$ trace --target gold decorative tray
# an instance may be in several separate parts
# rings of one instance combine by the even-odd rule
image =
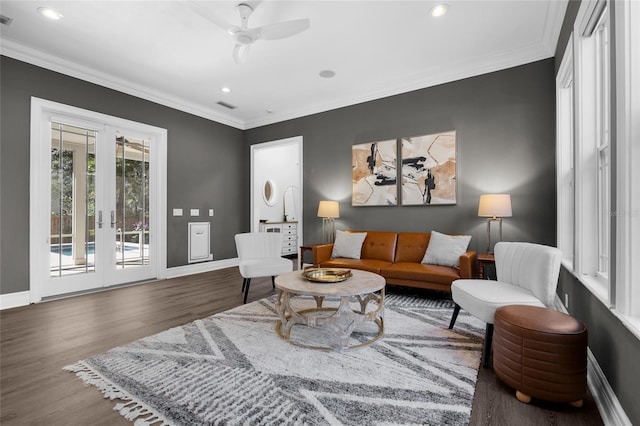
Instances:
[[[352,276],[351,269],[333,268],[310,268],[303,271],[301,275],[306,279],[313,282],[324,283],[334,283],[344,281]]]

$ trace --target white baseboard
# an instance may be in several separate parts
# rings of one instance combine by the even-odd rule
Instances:
[[[197,263],[193,264],[170,268],[167,269],[166,274],[166,278],[173,278],[217,270],[232,267],[238,266],[239,262],[239,258],[232,258],[230,259],[225,259],[217,261]]]
[[[172,278],[184,276],[238,266],[239,258],[232,258],[218,261],[209,262],[205,262],[166,269],[166,278]],[[8,309],[23,306],[29,305],[31,301],[30,291],[23,291],[14,293],[0,294],[0,310]]]
[[[629,418],[628,418],[617,397],[613,391],[597,361],[597,360],[589,348],[587,354],[587,379],[589,388],[605,425],[618,426],[633,426]],[[557,310],[568,314],[567,310],[556,293],[554,308]]]
[[[591,350],[588,350],[588,372],[587,376],[589,388],[593,396],[603,421],[604,425],[619,426],[633,426],[608,382],[596,359]]]
[[[24,292],[19,292],[4,294],[0,294],[0,310],[8,309],[23,306],[29,305],[31,300],[29,291],[22,291]]]

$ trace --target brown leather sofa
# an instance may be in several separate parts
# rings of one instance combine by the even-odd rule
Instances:
[[[331,258],[333,244],[318,245],[313,247],[313,262],[315,266],[324,267],[334,267],[364,270],[376,273],[383,276],[388,284],[451,292],[451,282],[459,278],[475,278],[476,251],[468,251],[460,257],[460,269],[445,266],[426,264],[421,263],[429,243],[431,233],[425,233],[366,231],[358,231],[354,230],[346,232],[368,232],[362,247],[360,259],[340,258]]]

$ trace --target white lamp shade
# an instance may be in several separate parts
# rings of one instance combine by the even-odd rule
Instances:
[[[509,194],[485,194],[480,196],[478,211],[478,217],[491,217],[495,218],[502,217],[512,217],[511,199]]]
[[[336,201],[320,201],[317,215],[318,217],[327,218],[339,218],[339,203]]]

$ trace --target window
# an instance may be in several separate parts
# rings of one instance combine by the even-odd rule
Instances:
[[[574,33],[574,102],[575,106],[574,125],[574,152],[575,168],[574,172],[575,184],[574,190],[575,204],[575,253],[574,272],[606,305],[611,303],[609,283],[610,207],[611,192],[610,187],[610,101],[611,91],[609,41],[609,9],[606,1],[586,3],[578,17]]]
[[[557,176],[558,212],[557,210],[558,247],[562,252],[564,266],[573,271],[574,251],[574,230],[575,218],[574,201],[575,197],[574,190],[574,149],[573,136],[574,114],[573,101],[574,97],[573,76],[573,42],[571,37],[559,70],[556,86],[557,118]]]
[[[636,165],[640,163],[640,2],[611,2],[606,0],[582,1],[574,27],[574,31],[560,66],[556,82],[557,97],[558,245],[563,253],[563,264],[597,297],[608,306],[640,337],[640,273],[635,263],[640,257],[640,170]],[[615,38],[611,33],[611,20],[615,20]]]
[[[640,275],[636,263],[640,256],[640,192],[638,188],[640,181],[640,172],[637,166],[640,162],[640,2],[630,1],[628,2],[616,2],[615,9],[616,31],[616,154],[616,204],[610,218],[615,222],[616,277],[615,290],[615,306],[625,322],[632,325],[640,336]]]

